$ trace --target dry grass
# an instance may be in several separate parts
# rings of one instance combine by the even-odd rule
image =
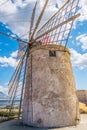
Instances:
[[[79,102],[80,113],[84,113],[85,114],[86,113],[87,115],[87,105],[83,103]]]

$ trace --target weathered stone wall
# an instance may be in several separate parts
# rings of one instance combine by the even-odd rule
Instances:
[[[77,90],[77,95],[80,102],[85,103],[87,104],[87,90]]]
[[[25,89],[26,87],[24,100],[23,107],[23,122],[29,125],[44,127],[60,127],[64,126],[75,125],[76,123],[76,121],[79,117],[78,101],[77,99],[75,85],[72,69],[72,66],[70,60],[70,54],[68,50],[65,53],[63,50],[65,49],[62,47],[60,48],[61,52],[60,50],[59,52],[59,46],[55,45],[55,46],[50,45],[44,46],[44,45],[37,48],[33,48],[28,59],[27,70],[26,84]],[[49,50],[55,50],[56,52],[56,57],[50,57],[49,54]]]

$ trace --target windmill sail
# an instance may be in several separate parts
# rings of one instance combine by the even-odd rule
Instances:
[[[69,36],[73,23],[73,22],[79,15],[80,14],[76,14],[79,0],[68,0],[58,11],[58,12],[53,15],[39,30],[36,35],[35,40],[38,41],[42,41],[42,39],[46,36],[44,35],[49,35],[49,37],[51,37],[53,39],[51,43],[51,44],[55,43],[59,45],[64,45],[66,48],[66,45],[68,41]]]
[[[26,54],[24,54],[19,62],[17,67],[8,85],[9,85],[9,91],[8,92],[10,100],[9,98],[9,105],[11,106],[10,109],[9,113],[10,111],[9,115],[12,111],[13,109],[14,111],[14,106],[16,106],[15,101],[21,101],[21,103],[18,104],[22,104],[22,97],[23,99],[24,90],[24,86],[25,78],[24,78],[26,71],[26,66],[27,54],[26,56],[27,52],[27,49],[25,53]]]

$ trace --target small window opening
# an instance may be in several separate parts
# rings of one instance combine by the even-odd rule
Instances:
[[[56,57],[56,51],[51,51],[53,50],[49,51],[49,56],[52,57]]]

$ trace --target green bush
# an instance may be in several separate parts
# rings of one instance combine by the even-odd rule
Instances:
[[[0,111],[0,116],[10,117],[8,116],[13,117],[15,116],[19,113],[15,112],[11,112],[9,115],[9,111]]]

